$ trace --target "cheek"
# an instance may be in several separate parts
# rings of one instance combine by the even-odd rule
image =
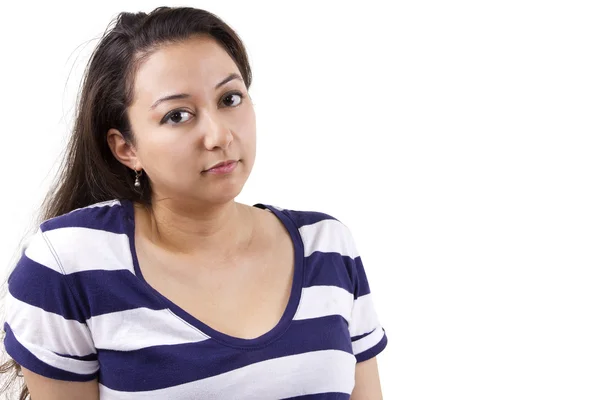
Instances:
[[[256,138],[256,121],[253,107],[249,107],[248,111],[244,114],[242,118],[239,118],[237,122],[237,130],[239,133],[241,141],[243,142],[245,146],[249,146],[253,149],[255,144]]]
[[[181,173],[182,170],[189,170],[190,161],[194,158],[192,153],[193,147],[191,144],[179,139],[174,135],[165,134],[165,132],[160,132],[160,135],[148,135],[141,148],[140,156],[143,158],[144,163],[148,170],[153,171],[155,176],[166,176]]]

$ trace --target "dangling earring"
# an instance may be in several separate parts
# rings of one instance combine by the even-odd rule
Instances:
[[[139,179],[142,174],[142,170],[139,171],[135,170],[136,176],[134,184],[134,187],[139,188],[141,187],[141,184]]]

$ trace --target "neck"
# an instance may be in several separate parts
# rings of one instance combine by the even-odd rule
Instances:
[[[252,237],[254,222],[248,206],[231,201],[225,204],[211,205],[184,204],[168,199],[153,202],[150,209],[140,209],[141,230],[148,240],[167,251],[184,255],[201,255],[224,260],[231,258],[248,246]]]

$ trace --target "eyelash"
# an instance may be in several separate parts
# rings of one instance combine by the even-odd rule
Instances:
[[[161,121],[160,120],[160,125],[166,124],[170,119],[173,115],[179,112],[185,112],[194,115],[194,114],[189,111],[188,111],[184,109],[180,108],[171,111],[165,115]],[[225,107],[228,108],[235,108],[239,106],[243,103],[246,96],[241,92],[237,91],[233,91],[226,94],[222,97],[222,99],[227,98],[227,97],[232,95],[236,95],[240,96],[240,102],[238,105],[231,107]],[[171,124],[174,125],[179,125],[179,123],[174,123],[176,124]]]

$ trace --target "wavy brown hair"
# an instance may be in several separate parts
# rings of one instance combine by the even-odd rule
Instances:
[[[205,10],[185,7],[178,8],[160,7],[148,13],[136,13],[122,12],[110,23],[94,50],[86,67],[77,101],[76,114],[71,136],[55,182],[43,201],[39,217],[40,222],[98,202],[116,199],[126,199],[151,206],[152,194],[150,183],[145,175],[140,178],[143,190],[134,188],[134,172],[117,160],[112,153],[107,142],[107,131],[112,128],[119,130],[130,144],[135,144],[135,139],[128,116],[128,109],[133,99],[134,77],[141,63],[162,46],[183,41],[195,35],[210,35],[228,52],[242,74],[247,89],[251,86],[252,76],[246,50],[241,40],[231,27],[215,15]],[[3,381],[0,392],[4,393],[21,379],[21,367],[13,360],[9,360],[0,366],[0,377]],[[19,399],[25,400],[31,397],[23,381]]]

